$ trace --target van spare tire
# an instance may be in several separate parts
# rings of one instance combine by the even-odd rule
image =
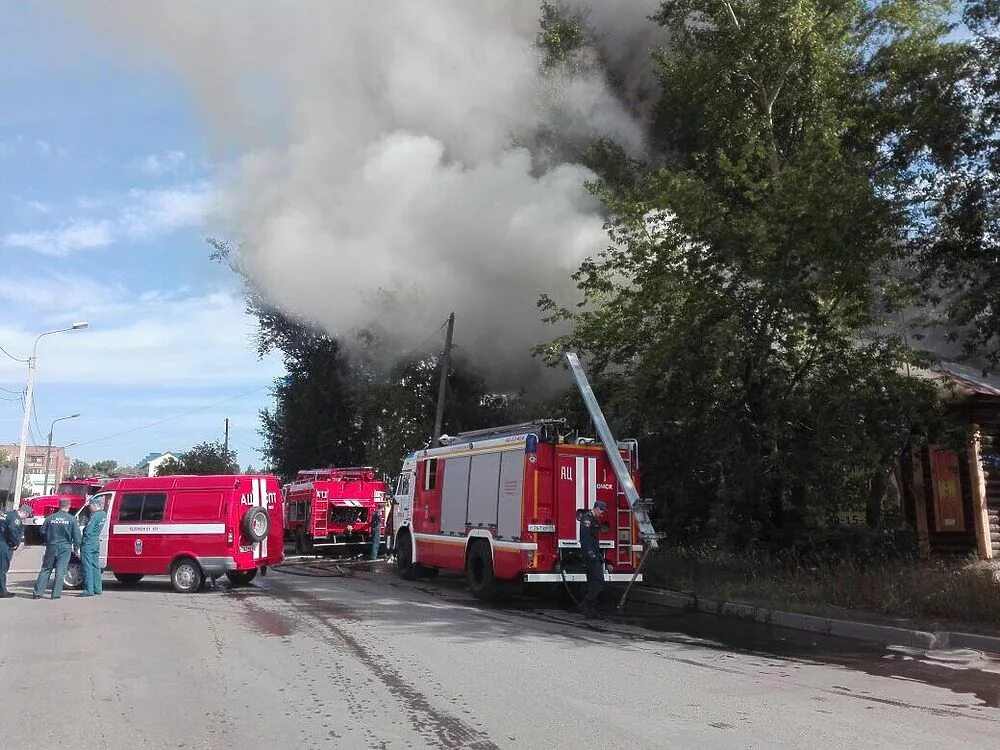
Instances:
[[[264,508],[258,507],[251,507],[246,513],[243,518],[242,525],[242,531],[249,539],[255,542],[263,541],[267,536],[270,529],[270,518],[268,513]]]

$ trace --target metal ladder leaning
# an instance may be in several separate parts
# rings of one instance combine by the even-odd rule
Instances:
[[[659,539],[661,535],[656,532],[649,517],[649,501],[640,498],[630,472],[621,455],[619,445],[614,437],[598,402],[577,354],[573,352],[566,352],[565,356],[582,398],[589,413],[614,472],[621,492],[625,495],[630,511],[637,524],[644,549],[643,555],[633,577],[625,591],[618,605],[618,610],[622,609],[633,584],[637,578],[650,553],[659,548]]]

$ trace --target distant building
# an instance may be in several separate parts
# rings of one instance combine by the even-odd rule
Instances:
[[[169,460],[179,460],[178,456],[170,452],[159,453],[155,452],[151,452],[141,461],[137,467],[137,473],[141,475],[145,475],[150,477],[155,476],[160,465]]]
[[[43,494],[47,486],[49,493],[62,480],[68,468],[68,464],[65,449],[61,447],[52,446],[50,450],[48,478],[47,483],[45,473],[47,446],[28,445],[26,449],[26,455],[24,485],[22,491],[23,496]],[[0,452],[4,452],[15,462],[18,458],[20,448],[19,444],[0,444]]]
[[[16,476],[16,468],[0,468],[0,509],[6,509],[13,496],[13,492]]]

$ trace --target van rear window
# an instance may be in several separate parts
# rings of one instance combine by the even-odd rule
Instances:
[[[164,510],[166,502],[166,493],[124,493],[118,516],[118,521],[149,522],[162,521],[164,517]]]
[[[170,520],[179,522],[208,521],[218,520],[221,516],[223,499],[223,492],[197,492],[178,492],[171,507]]]

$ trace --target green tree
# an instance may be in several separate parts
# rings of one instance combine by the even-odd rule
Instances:
[[[183,453],[176,459],[171,458],[161,463],[157,470],[157,476],[167,476],[180,474],[201,475],[224,474],[234,474],[239,473],[239,466],[236,459],[236,453],[231,450],[227,453],[222,443],[218,441],[200,443]]]
[[[953,89],[966,105],[966,117],[940,134],[952,148],[947,170],[925,170],[914,183],[920,188],[913,197],[916,254],[920,263],[923,300],[932,306],[934,322],[943,323],[953,339],[961,344],[966,356],[981,357],[989,368],[1000,366],[1000,64],[1000,0],[976,0],[964,4],[964,22],[972,36],[963,49],[961,84]],[[937,87],[950,83],[954,77],[929,81],[927,85]]]
[[[116,472],[119,468],[118,462],[113,459],[107,459],[99,461],[93,463],[90,468],[96,476],[108,476]]]
[[[912,435],[936,416],[932,389],[899,373],[915,359],[890,327],[891,313],[910,300],[892,273],[906,261],[912,214],[901,199],[915,171],[939,169],[952,157],[938,129],[963,120],[965,103],[918,84],[921,79],[956,78],[964,52],[945,40],[949,30],[944,4],[927,0],[869,3],[832,0],[678,0],[663,3],[655,19],[669,31],[670,45],[656,56],[662,96],[651,139],[661,147],[654,165],[616,163],[593,188],[610,213],[608,250],[583,264],[575,277],[583,296],[580,307],[561,307],[546,297],[541,303],[553,322],[572,322],[573,330],[542,349],[551,359],[570,346],[585,352],[622,431],[643,436],[649,487],[663,500],[665,521],[677,535],[720,538],[737,546],[763,541],[776,544],[821,526],[841,507],[867,508],[872,526],[880,522],[883,479]]]
[[[0,469],[5,468],[12,468],[16,467],[17,463],[16,459],[12,457],[8,454],[6,450],[0,449]]]
[[[80,459],[74,459],[71,464],[69,472],[71,476],[80,477],[86,477],[91,476],[95,473],[91,464]]]
[[[183,461],[177,458],[172,457],[162,461],[157,467],[156,476],[169,476],[180,475],[188,473],[184,467]]]

